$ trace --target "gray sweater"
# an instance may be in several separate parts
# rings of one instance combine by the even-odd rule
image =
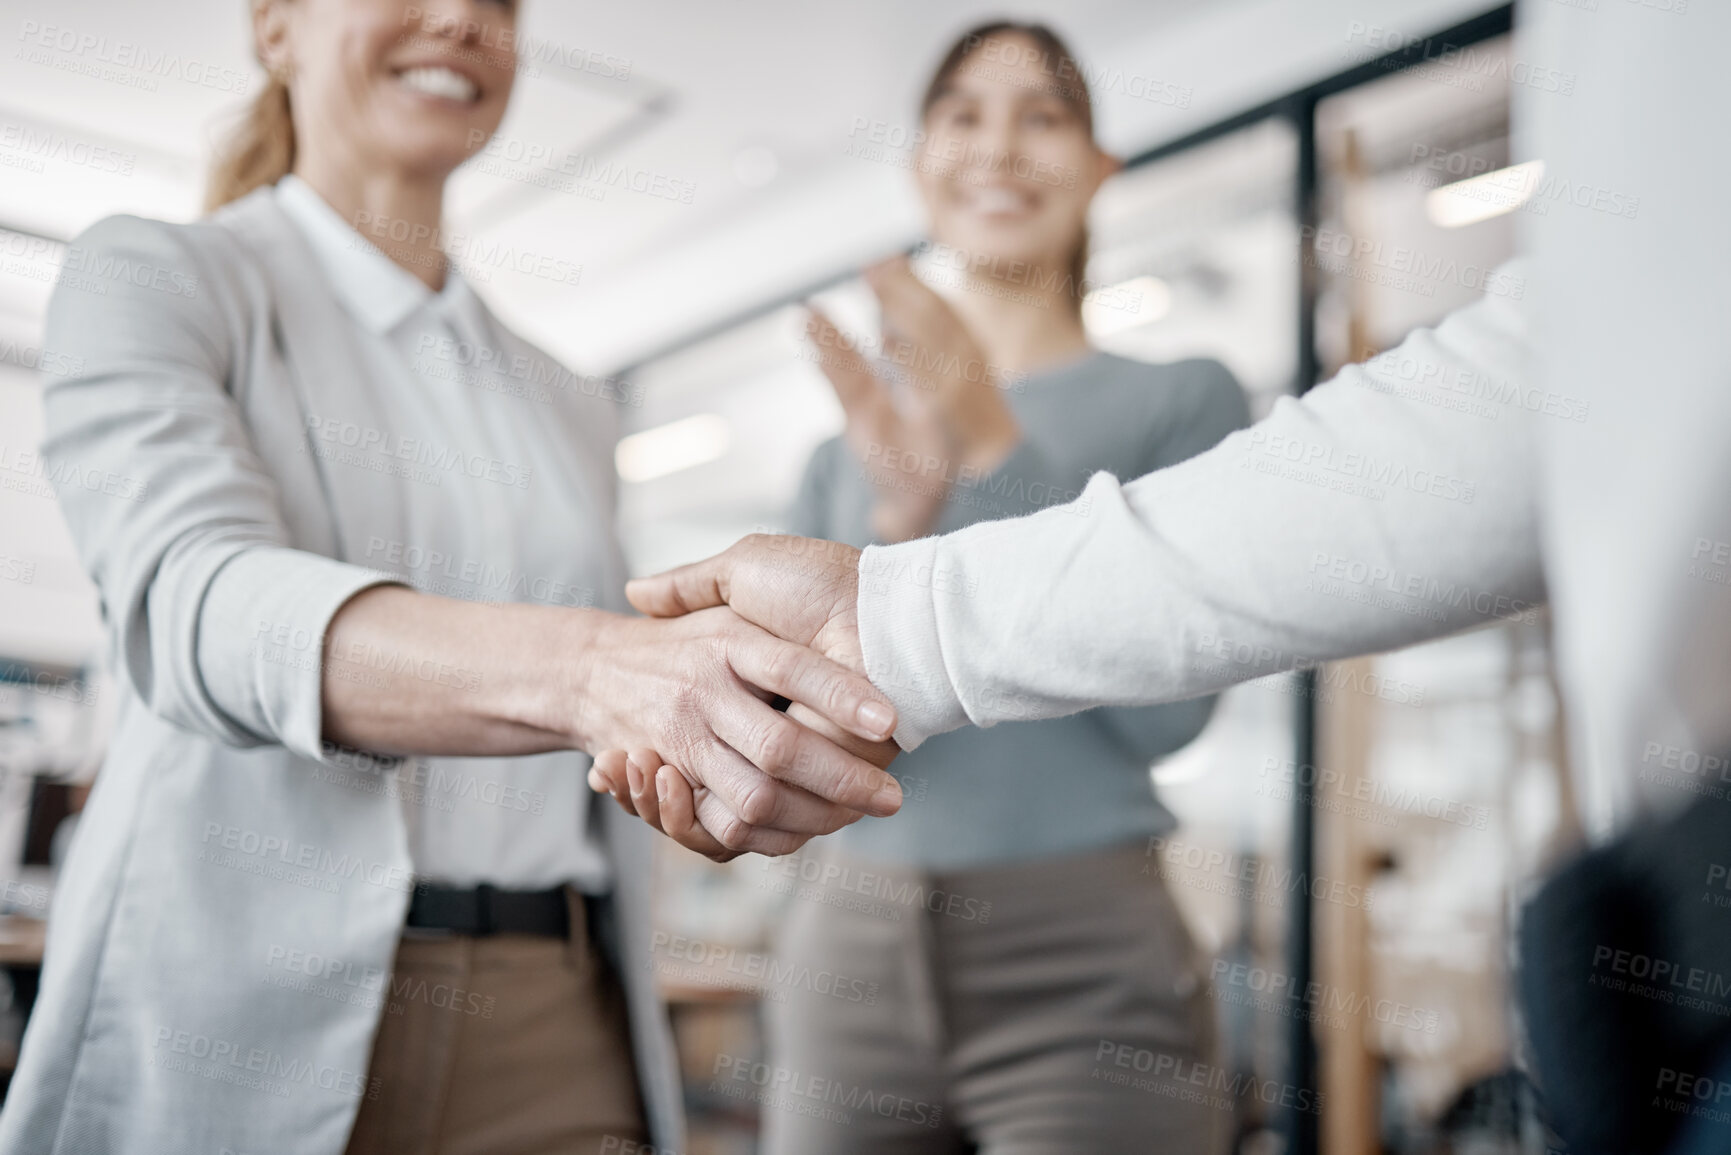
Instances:
[[[903,782],[908,801],[894,818],[863,820],[833,836],[847,851],[875,860],[935,869],[962,869],[1089,851],[1166,832],[1176,822],[1154,795],[1147,771],[1153,761],[1186,745],[1201,731],[1213,708],[1212,697],[1158,706],[1098,709],[1070,717],[949,733],[934,737],[891,767]],[[955,477],[935,532],[946,533],[976,522],[1016,516],[1073,500],[1096,470],[1129,479],[1182,461],[1210,448],[1250,419],[1244,395],[1225,366],[1205,359],[1155,366],[1098,352],[1067,365],[1028,376],[1006,395],[1023,431],[1023,443],[997,471],[985,478]],[[792,532],[865,546],[873,542],[868,520],[875,496],[854,453],[839,437],[820,445],[809,463],[791,517]],[[916,469],[908,474],[910,486],[923,483]]]

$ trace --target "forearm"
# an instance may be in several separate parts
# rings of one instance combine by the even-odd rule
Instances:
[[[1268,419],[1200,457],[1125,485],[1097,475],[1079,502],[1014,521],[975,526],[954,535],[866,552],[860,567],[859,621],[868,671],[901,711],[904,748],[954,726],[1056,716],[1098,705],[1142,705],[1180,699],[1311,662],[1390,648],[1515,613],[1542,598],[1523,415],[1511,405],[1487,419],[1392,387],[1385,367],[1351,369],[1303,403],[1283,402]],[[1514,375],[1521,333],[1517,318],[1482,313],[1409,340],[1400,353],[1451,375],[1458,370]]]
[[[333,618],[325,640],[322,689],[325,738],[342,745],[381,753],[463,756],[506,756],[582,747],[588,685],[587,662],[610,615],[598,611],[511,604],[478,604],[387,586],[364,590],[345,604]]]

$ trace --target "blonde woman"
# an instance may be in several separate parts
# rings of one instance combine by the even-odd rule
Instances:
[[[841,664],[748,627],[728,610],[673,624],[616,615],[624,572],[613,534],[615,401],[562,369],[497,321],[445,261],[438,244],[444,181],[498,127],[513,85],[514,4],[471,0],[258,0],[252,28],[271,80],[212,186],[213,215],[189,226],[115,217],[75,240],[49,313],[48,338],[84,368],[48,388],[46,454],[57,474],[121,479],[60,493],[68,522],[100,597],[125,695],[116,733],[55,898],[43,985],[0,1123],[0,1151],[73,1153],[599,1152],[679,1144],[680,1097],[665,1019],[651,982],[644,846],[635,830],[588,803],[581,749],[662,742],[774,830],[721,829],[737,849],[787,850],[866,811],[893,811],[900,793],[879,770],[766,705],[774,695],[811,703],[861,739],[886,736],[894,714]],[[770,773],[809,786],[772,814],[751,806]],[[512,388],[522,365],[547,396]]]

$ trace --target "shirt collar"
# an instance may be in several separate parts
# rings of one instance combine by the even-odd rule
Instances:
[[[453,264],[447,263],[445,288],[437,295],[416,277],[398,265],[352,227],[310,186],[291,173],[276,183],[276,201],[304,235],[317,260],[326,273],[333,291],[352,315],[368,330],[383,335],[396,328],[420,307],[431,304],[453,325],[467,330],[471,340],[481,338],[480,304]]]

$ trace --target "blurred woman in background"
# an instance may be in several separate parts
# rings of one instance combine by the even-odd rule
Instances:
[[[847,1112],[764,1109],[766,1155],[1140,1151],[1210,1152],[1228,1119],[1176,1081],[1212,1058],[1212,1012],[1195,946],[1145,847],[1176,824],[1151,790],[1150,763],[1189,744],[1210,717],[1211,698],[1146,709],[1100,709],[1070,718],[940,734],[895,763],[908,803],[894,819],[856,823],[805,850],[823,870],[785,869],[786,878],[830,880],[794,899],[775,946],[779,964],[794,973],[845,975],[876,993],[869,1001],[794,995],[765,1006],[771,1065],[873,1103]],[[808,466],[791,519],[793,533],[863,545],[898,541],[1072,501],[1095,470],[1133,478],[1201,453],[1249,421],[1246,400],[1231,374],[1215,360],[1146,365],[1092,348],[1081,317],[1089,203],[1117,163],[1095,143],[1091,101],[1075,58],[1046,27],[1003,22],[978,27],[954,43],[920,104],[926,141],[914,159],[937,266],[956,291],[938,295],[900,258],[867,271],[882,312],[883,348],[876,364],[816,309],[809,334],[846,414],[846,434],[819,447]],[[663,769],[652,751],[603,755],[594,778],[622,802],[699,851],[708,849],[682,778]],[[1141,1076],[1167,1088],[1118,1085],[1103,1053],[1136,1055]],[[915,576],[945,596],[968,597],[933,573]]]

